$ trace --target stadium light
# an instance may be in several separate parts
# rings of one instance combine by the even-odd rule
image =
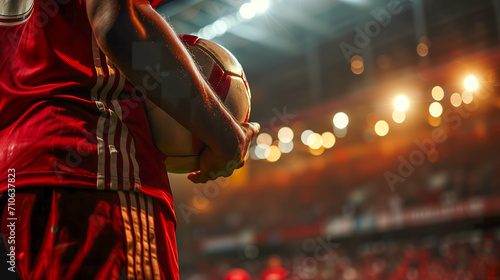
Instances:
[[[278,146],[282,153],[289,153],[293,150],[294,146],[294,143],[291,141],[287,143],[286,143],[279,141]]]
[[[313,149],[319,149],[323,144],[323,140],[321,136],[317,133],[312,133],[314,134],[309,135],[307,139],[308,146]]]
[[[223,34],[227,31],[228,27],[227,23],[224,20],[220,19],[213,23],[213,25],[215,29],[216,35],[219,36]]]
[[[281,153],[280,149],[276,146],[275,147],[274,145],[270,147],[269,153],[267,157],[265,158],[270,162],[276,162],[281,157]]]
[[[334,145],[336,141],[336,139],[333,133],[329,132],[325,132],[321,135],[322,139],[322,144],[324,148],[332,148]]]
[[[432,97],[437,101],[439,101],[443,99],[444,95],[444,90],[439,86],[435,86],[432,90]]]
[[[442,115],[443,109],[442,105],[438,102],[432,102],[429,107],[429,111],[430,115],[436,118]]]
[[[246,19],[250,19],[254,17],[256,13],[255,7],[249,3],[244,3],[240,8],[239,13],[242,18]]]
[[[269,5],[269,1],[267,0],[252,0],[251,3],[250,3],[253,8],[255,12],[259,12],[260,13],[264,12],[268,9]]]
[[[308,145],[308,140],[309,136],[313,134],[313,131],[309,130],[305,130],[301,135],[301,141],[302,141],[304,145]]]
[[[273,140],[271,135],[267,133],[261,133],[257,136],[256,141],[256,143],[259,144],[265,144],[269,146],[272,144]]]
[[[471,75],[467,77],[464,82],[465,87],[467,90],[472,92],[477,90],[479,86],[479,83],[476,77],[472,75]]]
[[[258,144],[255,148],[255,153],[256,157],[260,159],[264,159],[270,156],[271,152],[270,146],[266,144]]]
[[[406,117],[406,116],[405,112],[397,111],[399,110],[394,110],[392,116],[394,122],[399,123],[403,123],[405,121]]]
[[[462,94],[462,102],[465,104],[469,104],[471,103],[473,99],[473,95],[471,91],[464,91]]]
[[[460,94],[458,93],[453,93],[450,98],[450,100],[451,104],[455,107],[459,107],[460,106],[462,102],[462,98]]]
[[[333,123],[336,128],[341,129],[342,129],[346,128],[349,123],[349,119],[347,115],[343,112],[338,112],[340,113],[336,113],[333,119]]]
[[[292,141],[294,136],[293,130],[291,128],[287,127],[282,127],[278,132],[278,137],[280,141],[284,143],[288,143]]]
[[[382,136],[384,136],[388,134],[389,130],[389,126],[387,122],[382,120],[381,120],[376,123],[374,128],[377,135]]]
[[[407,110],[409,106],[409,101],[407,97],[403,95],[401,95],[397,97],[396,98],[394,101],[394,108],[398,111],[403,112]]]

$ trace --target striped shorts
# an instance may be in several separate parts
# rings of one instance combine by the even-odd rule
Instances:
[[[175,240],[175,224],[161,200],[139,192],[109,191],[102,191],[48,187],[16,189],[15,203],[9,205],[7,192],[0,195],[0,200],[2,241],[7,247],[7,253],[15,246],[15,266],[20,278],[33,280],[50,279],[178,279],[178,271],[177,250]],[[9,238],[14,239],[15,243],[9,242]]]

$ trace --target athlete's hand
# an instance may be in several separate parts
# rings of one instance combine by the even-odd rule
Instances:
[[[214,180],[220,177],[229,177],[235,170],[240,168],[244,165],[250,144],[252,140],[256,135],[260,129],[260,125],[257,123],[244,123],[240,125],[242,132],[238,137],[238,142],[236,146],[236,152],[218,152],[213,150],[208,147],[204,150],[200,156],[200,170],[189,174],[188,179],[195,183],[204,183],[210,180]],[[226,156],[231,154],[235,156]]]

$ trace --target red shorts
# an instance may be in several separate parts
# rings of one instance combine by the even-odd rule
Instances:
[[[4,243],[10,253],[10,246],[15,246],[16,270],[22,279],[38,280],[45,279],[178,279],[178,265],[175,238],[175,226],[165,206],[160,200],[142,193],[118,191],[99,191],[63,188],[42,187],[38,188],[17,190],[14,197],[16,204],[8,206],[8,193],[0,194],[1,228]],[[15,230],[10,232],[14,224]]]

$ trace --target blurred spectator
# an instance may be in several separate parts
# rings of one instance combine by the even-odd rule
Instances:
[[[229,271],[228,271],[224,277],[224,280],[249,280],[251,279],[249,275],[245,270],[241,269],[233,269]]]
[[[263,280],[284,280],[287,274],[287,272],[282,266],[282,260],[280,256],[276,255],[273,255],[269,257],[267,264],[267,268],[262,274],[260,279]]]

